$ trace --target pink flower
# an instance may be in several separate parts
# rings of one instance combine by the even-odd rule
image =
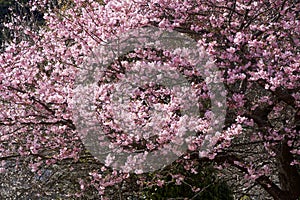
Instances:
[[[165,181],[163,180],[157,180],[157,186],[162,187],[165,183]]]

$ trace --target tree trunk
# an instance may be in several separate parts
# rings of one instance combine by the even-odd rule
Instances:
[[[300,177],[299,172],[296,166],[295,165],[293,166],[289,164],[294,160],[293,156],[290,152],[291,148],[287,145],[287,141],[283,140],[279,147],[278,162],[279,180],[281,189],[285,195],[281,198],[284,200],[297,200],[300,196]]]

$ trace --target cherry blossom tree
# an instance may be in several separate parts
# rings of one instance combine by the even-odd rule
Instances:
[[[210,93],[201,74],[197,73],[193,65],[174,53],[163,49],[138,49],[113,61],[104,76],[98,83],[98,96],[94,99],[99,122],[105,129],[107,136],[113,144],[118,145],[127,150],[155,151],[168,142],[185,127],[184,120],[189,122],[197,134],[192,139],[185,154],[164,169],[153,172],[150,178],[141,172],[134,173],[109,168],[108,163],[95,163],[87,167],[85,175],[77,178],[79,188],[83,191],[89,188],[94,188],[102,195],[114,194],[112,188],[116,188],[123,193],[130,188],[162,187],[170,181],[179,184],[187,185],[196,193],[201,193],[202,189],[188,183],[188,178],[183,171],[195,174],[201,172],[201,163],[206,162],[211,163],[221,172],[219,176],[231,184],[237,197],[246,195],[264,199],[296,199],[300,197],[299,149],[300,115],[299,18],[300,2],[289,0],[267,1],[238,0],[234,1],[194,0],[177,1],[173,0],[139,0],[135,1],[117,0],[106,1],[80,0],[69,1],[57,8],[47,1],[31,1],[31,11],[39,10],[44,13],[45,25],[40,27],[24,25],[22,16],[15,16],[11,22],[4,24],[14,32],[14,39],[7,45],[0,58],[0,90],[1,94],[0,131],[0,147],[1,171],[5,171],[11,158],[25,160],[32,171],[41,175],[45,167],[51,168],[65,162],[77,163],[91,156],[82,143],[72,116],[72,99],[74,95],[75,81],[81,66],[96,47],[121,34],[142,27],[157,27],[163,30],[173,30],[184,34],[197,42],[199,49],[204,48],[219,70],[226,89],[227,112],[225,122],[221,130],[207,140],[206,134],[209,127],[210,110],[211,106]],[[172,67],[182,74],[196,90],[199,115],[197,119],[189,120],[177,108],[170,91],[159,85],[145,85],[132,95],[130,112],[135,125],[146,125],[151,122],[149,114],[151,107],[148,103],[171,111],[163,127],[165,132],[155,137],[137,139],[119,130],[115,121],[111,120],[109,100],[113,83],[121,80],[127,69],[142,66],[161,66]],[[212,148],[202,149],[203,141],[209,141]],[[178,165],[183,166],[183,170],[174,171]]]

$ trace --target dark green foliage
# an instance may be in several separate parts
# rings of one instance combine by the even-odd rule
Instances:
[[[11,0],[0,0],[0,20],[2,20],[8,12],[9,11],[8,9],[12,2]]]
[[[0,0],[0,47],[4,48],[4,43],[7,39],[9,41],[12,37],[12,31],[7,29],[3,24],[5,22],[11,21],[12,15],[13,12],[19,16],[22,16],[24,21],[22,22],[18,22],[19,25],[23,23],[24,23],[30,27],[34,27],[43,25],[44,24],[43,13],[40,11],[30,11],[30,5],[28,5],[28,0]]]
[[[198,200],[233,200],[232,194],[227,184],[218,180],[215,170],[210,166],[202,166],[198,174],[193,174],[189,172],[185,172],[182,166],[178,166],[176,169],[178,173],[180,172],[186,176],[185,182],[180,185],[176,185],[171,176],[167,176],[167,179],[165,179],[165,182],[171,182],[161,187],[153,187],[145,191],[145,199],[153,200],[168,199],[173,199],[184,198]],[[189,185],[200,188],[200,190],[195,193]]]
[[[4,38],[4,28],[3,24],[5,17],[9,12],[9,9],[8,9],[11,4],[12,1],[10,0],[0,0],[0,47],[2,46]]]

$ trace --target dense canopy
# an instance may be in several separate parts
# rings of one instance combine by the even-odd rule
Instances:
[[[199,174],[206,175],[204,168],[208,163],[215,168],[218,179],[225,181],[233,191],[235,198],[246,196],[264,199],[284,199],[297,200],[300,195],[300,139],[300,64],[299,45],[300,23],[299,18],[300,2],[291,0],[264,1],[244,0],[227,1],[223,0],[107,0],[103,1],[89,0],[77,0],[62,2],[52,2],[36,0],[30,2],[29,11],[42,13],[45,21],[41,24],[28,22],[28,17],[15,14],[11,21],[3,24],[13,33],[0,56],[0,171],[10,178],[6,171],[13,166],[17,167],[26,163],[30,168],[37,186],[43,188],[42,192],[35,191],[30,194],[45,196],[51,193],[51,183],[70,180],[75,185],[65,190],[56,188],[54,192],[68,195],[87,196],[98,193],[103,197],[111,199],[133,195],[145,195],[153,188],[166,188],[171,184],[184,186],[190,189],[193,195],[184,197],[197,199],[205,189],[205,178]],[[113,38],[134,29],[143,27],[157,27],[163,30],[173,30],[183,34],[198,43],[199,53],[203,48],[217,67],[226,90],[226,118],[221,130],[208,140],[206,135],[210,125],[211,109],[214,102],[206,83],[193,65],[182,56],[164,49],[152,49],[142,48],[115,59],[97,85],[97,94],[94,98],[99,124],[103,127],[112,144],[117,145],[128,151],[152,152],[160,148],[183,130],[192,127],[196,134],[190,141],[187,151],[173,163],[160,170],[149,173],[135,173],[111,169],[108,163],[102,163],[93,157],[83,144],[74,122],[72,103],[76,78],[86,58],[99,46]],[[181,112],[180,104],[165,87],[158,84],[141,86],[131,96],[129,109],[130,117],[125,120],[133,126],[148,125],[152,123],[163,129],[154,137],[139,137],[122,132],[118,127],[118,121],[113,118],[112,91],[128,70],[137,67],[163,67],[176,69],[188,82],[195,91],[199,114],[196,118],[189,118]],[[151,105],[168,111],[169,115],[162,119],[151,118]],[[202,151],[203,140],[209,141],[212,147],[207,151]],[[44,178],[50,180],[43,186],[39,181]],[[54,181],[49,173],[57,176]]]

